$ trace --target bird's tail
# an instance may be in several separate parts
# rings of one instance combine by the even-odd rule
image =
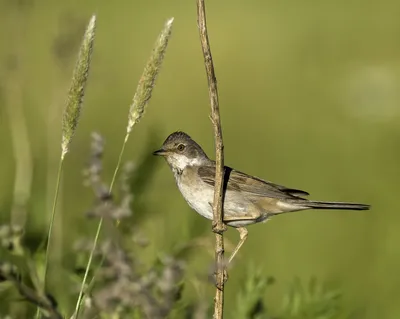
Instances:
[[[336,209],[341,210],[339,209],[348,210],[368,210],[370,207],[370,205],[356,203],[338,202],[334,202],[314,201],[308,201],[304,203],[302,203],[302,204],[310,208],[321,209]]]

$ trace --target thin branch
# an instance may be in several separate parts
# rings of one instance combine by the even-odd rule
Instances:
[[[223,189],[224,167],[223,141],[219,109],[217,82],[215,74],[207,30],[205,8],[205,0],[197,0],[197,20],[206,71],[208,80],[209,94],[211,105],[211,118],[214,129],[214,133],[216,153],[216,170],[214,194],[213,209],[213,222],[212,229],[216,236],[215,256],[216,260],[216,293],[214,303],[214,319],[219,319],[223,318],[225,271],[224,266],[224,249],[223,232],[227,229],[223,222],[223,214],[222,210],[223,202]]]
[[[17,278],[13,275],[6,271],[3,271],[3,269],[0,269],[0,277],[14,284],[21,296],[23,296],[26,300],[47,312],[47,317],[50,319],[62,319],[63,317],[59,312],[55,303],[50,300],[50,299],[43,295],[42,297],[39,293],[22,283],[19,278]]]

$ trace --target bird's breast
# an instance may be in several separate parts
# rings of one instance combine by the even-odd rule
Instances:
[[[213,218],[212,206],[210,204],[213,200],[213,189],[209,187],[195,174],[191,170],[185,169],[179,176],[177,175],[175,176],[178,188],[185,199],[191,208],[204,217],[208,219],[212,220]]]
[[[212,206],[214,195],[214,187],[204,182],[198,175],[196,169],[188,168],[183,170],[182,174],[179,175],[175,174],[175,178],[179,189],[181,193],[191,208],[204,217],[211,220],[213,219],[213,210]],[[242,216],[247,217],[249,213],[249,206],[251,204],[242,194],[232,191],[226,191],[223,209],[224,211],[224,217],[228,219],[236,218]]]

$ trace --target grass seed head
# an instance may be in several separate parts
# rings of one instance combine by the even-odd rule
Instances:
[[[172,18],[167,21],[158,38],[138,84],[132,103],[130,107],[128,119],[127,134],[129,134],[135,124],[139,122],[145,111],[148,102],[151,97],[153,88],[165,54],[172,29],[172,25],[174,18]]]
[[[68,94],[66,105],[63,116],[62,125],[62,160],[68,152],[71,141],[77,127],[81,111],[81,108],[84,96],[90,65],[95,35],[96,17],[97,16],[93,15],[85,32],[73,74],[71,85]]]

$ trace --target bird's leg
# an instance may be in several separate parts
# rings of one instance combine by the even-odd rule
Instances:
[[[239,227],[235,229],[239,230],[238,231],[240,236],[240,240],[236,247],[229,258],[228,263],[229,264],[230,264],[237,253],[246,240],[248,235],[248,230],[244,227]]]

